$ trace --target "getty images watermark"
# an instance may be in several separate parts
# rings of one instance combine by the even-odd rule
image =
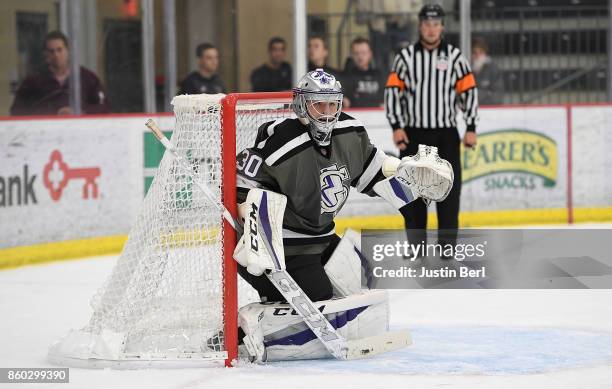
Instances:
[[[612,230],[532,229],[484,229],[444,231],[433,230],[416,234],[403,230],[361,230],[362,271],[362,286],[375,289],[444,288],[612,288]]]
[[[477,258],[481,259],[485,257],[486,241],[479,243],[426,243],[422,241],[418,243],[410,243],[405,238],[402,242],[398,240],[393,243],[372,245],[372,261],[381,262],[389,258],[396,258],[400,257],[411,262],[427,258],[454,259],[460,262],[469,259]],[[456,269],[448,266],[433,269],[423,265],[418,267],[402,266],[397,269],[388,269],[383,266],[375,266],[372,270],[372,274],[376,277],[438,278],[473,277],[477,278],[486,277],[486,266],[477,269],[473,269],[467,266],[460,266]]]

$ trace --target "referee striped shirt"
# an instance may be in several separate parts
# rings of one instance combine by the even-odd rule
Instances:
[[[456,108],[458,107],[463,111],[468,131],[474,131],[478,116],[478,96],[475,80],[469,64],[458,48],[443,40],[440,45],[431,51],[423,47],[420,42],[403,49],[396,56],[385,89],[385,109],[388,120],[393,129],[408,127],[426,129],[456,127]]]

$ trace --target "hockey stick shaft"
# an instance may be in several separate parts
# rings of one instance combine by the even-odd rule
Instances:
[[[270,281],[279,291],[296,312],[301,316],[307,325],[320,340],[329,352],[337,359],[346,359],[348,354],[348,349],[346,340],[338,334],[336,330],[327,319],[317,308],[310,299],[288,273],[285,269],[274,269],[266,274]],[[186,160],[178,154],[178,150],[168,139],[152,119],[150,119],[144,124],[149,128],[164,147],[173,154],[176,159],[189,174],[193,171]],[[208,199],[215,207],[223,212],[223,216],[237,232],[242,232],[242,228],[225,207],[217,200],[208,187],[191,176],[196,185],[200,188]]]
[[[187,161],[183,157],[179,155],[177,150],[174,146],[163,133],[162,131],[152,119],[148,119],[145,125],[152,131],[155,136],[166,149],[171,152],[179,163],[182,164],[184,169],[191,172],[192,170]],[[223,213],[223,217],[231,224],[234,229],[240,233],[242,232],[242,228],[238,222],[234,219],[227,209],[220,204],[215,198],[215,197],[208,187],[196,180],[192,177],[195,183],[202,191],[208,199],[210,203]]]

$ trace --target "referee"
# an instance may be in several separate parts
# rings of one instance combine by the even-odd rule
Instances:
[[[463,142],[466,147],[473,147],[476,143],[475,127],[477,120],[478,96],[474,77],[467,61],[458,49],[441,38],[444,28],[444,11],[440,5],[424,5],[419,13],[419,24],[420,42],[403,49],[396,55],[385,89],[385,111],[390,124],[393,129],[393,139],[400,152],[401,157],[417,154],[419,143],[438,147],[440,157],[450,162],[454,172],[454,184],[447,198],[443,201],[436,204],[439,230],[451,230],[444,233],[440,243],[455,243],[457,230],[461,187],[460,138],[456,127],[456,107],[459,106],[464,113],[467,129]],[[418,243],[422,240],[426,242],[427,207],[425,202],[412,202],[404,214],[409,239]]]

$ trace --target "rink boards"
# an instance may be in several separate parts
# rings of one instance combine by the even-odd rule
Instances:
[[[146,131],[143,123],[149,116],[140,114],[69,118],[48,117],[0,120],[0,140],[3,162],[0,166],[0,269],[28,263],[116,252],[120,250],[137,215],[145,192],[150,184],[163,150]],[[612,105],[557,105],[540,106],[487,107],[480,110],[478,147],[474,150],[462,150],[463,178],[461,225],[467,226],[557,223],[612,220],[612,153]],[[401,227],[403,221],[392,208],[382,201],[353,193],[338,218],[338,232],[346,228]],[[363,122],[373,143],[386,152],[395,153],[383,109],[362,109],[348,112]],[[164,130],[171,130],[174,119],[170,114],[152,115]]]

